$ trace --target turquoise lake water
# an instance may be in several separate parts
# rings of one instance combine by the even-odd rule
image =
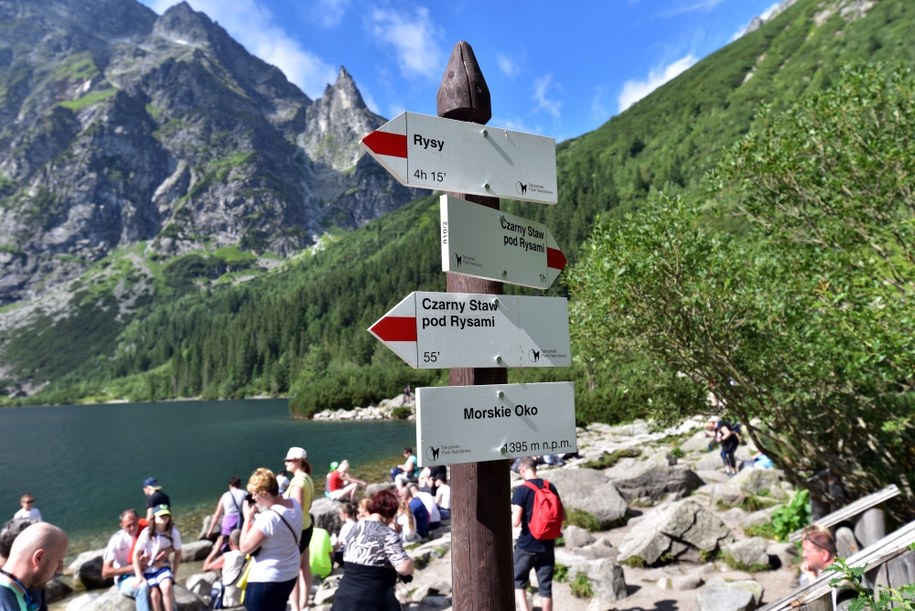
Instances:
[[[408,422],[316,422],[292,419],[286,400],[207,401],[39,407],[0,409],[0,520],[7,521],[19,507],[18,500],[24,491],[33,494],[45,520],[60,526],[71,535],[71,553],[101,547],[117,527],[117,516],[123,508],[145,509],[142,481],[149,476],[155,476],[171,499],[178,526],[186,540],[195,540],[203,515],[212,512],[229,479],[236,474],[244,481],[257,466],[280,470],[288,446],[306,447],[317,484],[321,487],[330,462],[348,457],[354,476],[379,481],[388,467],[399,461],[403,447],[415,445],[415,426]]]

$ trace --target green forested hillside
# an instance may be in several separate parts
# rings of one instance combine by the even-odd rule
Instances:
[[[125,398],[136,400],[184,396],[229,397],[290,393],[294,409],[306,413],[326,407],[347,407],[394,394],[404,385],[442,381],[446,372],[416,372],[400,362],[364,330],[411,290],[443,290],[445,280],[439,262],[437,199],[427,197],[360,230],[339,236],[314,254],[305,254],[273,271],[242,282],[245,261],[228,264],[216,254],[190,255],[168,264],[145,262],[153,271],[152,288],[131,317],[116,317],[112,287],[83,299],[77,317],[20,331],[4,347],[28,373],[43,369],[53,381],[38,401]],[[906,0],[880,0],[864,15],[841,16],[836,9],[845,1],[800,0],[782,15],[706,59],[592,133],[560,144],[557,153],[560,200],[556,207],[507,202],[512,212],[545,223],[574,264],[600,218],[612,219],[643,206],[652,192],[689,194],[699,188],[705,175],[740,137],[748,133],[762,103],[777,113],[833,83],[841,65],[876,65],[877,61],[906,62],[915,56],[915,4]],[[612,367],[595,368],[579,358],[570,370],[510,371],[514,379],[574,379],[579,420],[615,420],[639,414],[658,389],[623,383],[647,368],[650,357],[635,353]],[[735,222],[721,206],[704,219],[726,228]],[[696,399],[695,389],[667,380],[672,394]],[[125,282],[137,276],[137,268],[125,262]],[[555,291],[566,292],[563,276]]]

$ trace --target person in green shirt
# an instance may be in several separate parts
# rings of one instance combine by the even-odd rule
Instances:
[[[315,527],[313,533],[311,543],[309,547],[309,562],[312,574],[324,579],[332,572],[332,566],[333,548],[328,531],[319,527]]]

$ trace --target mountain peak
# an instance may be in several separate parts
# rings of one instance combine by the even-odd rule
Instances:
[[[196,12],[185,0],[166,10],[156,22],[154,32],[158,35],[177,43],[203,46],[211,43],[211,29],[215,24],[203,13]]]

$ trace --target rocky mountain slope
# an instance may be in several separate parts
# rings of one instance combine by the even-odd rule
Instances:
[[[315,102],[290,83],[279,70],[254,57],[209,18],[182,2],[160,16],[134,0],[0,0],[0,304],[35,298],[50,286],[78,276],[88,265],[125,246],[141,241],[149,243],[148,254],[165,257],[230,244],[259,253],[289,254],[307,246],[330,227],[353,228],[413,200],[415,193],[398,185],[363,155],[358,139],[385,121],[367,109],[351,76],[342,67],[336,82]]]

